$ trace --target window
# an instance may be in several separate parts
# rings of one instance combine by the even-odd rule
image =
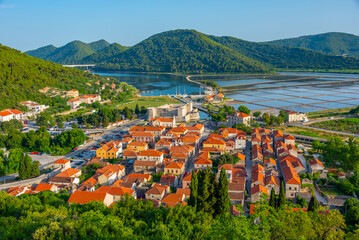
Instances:
[[[289,187],[289,190],[291,190],[291,187]]]

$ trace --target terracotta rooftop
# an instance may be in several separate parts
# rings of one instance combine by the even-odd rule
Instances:
[[[103,192],[99,192],[83,191],[74,191],[76,192],[72,193],[68,201],[68,203],[74,203],[83,204],[88,203],[92,201],[98,201],[103,202],[107,194],[108,193]]]

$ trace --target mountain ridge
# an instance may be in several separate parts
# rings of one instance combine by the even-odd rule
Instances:
[[[72,42],[58,49],[44,59],[65,64],[85,64],[92,63],[96,64],[95,70],[108,71],[178,72],[187,73],[262,73],[272,71],[276,69],[333,69],[338,70],[359,69],[359,59],[349,57],[335,56],[300,47],[283,46],[272,42],[266,42],[256,43],[228,36],[220,36],[207,35],[194,30],[178,29],[155,34],[131,47],[126,47],[116,43],[106,45],[101,50],[91,49],[89,45],[78,41]],[[39,49],[40,54],[46,51],[52,47],[47,46]],[[79,45],[71,51],[71,43]]]
[[[328,32],[326,33],[316,34],[276,40],[271,41],[267,41],[266,43],[278,45],[283,46],[296,47],[308,49],[326,54],[335,55],[347,55],[347,56],[359,58],[359,36],[352,34],[345,33],[341,32]]]

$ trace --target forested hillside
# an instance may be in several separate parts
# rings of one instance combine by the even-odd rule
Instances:
[[[130,47],[126,47],[121,45],[117,43],[114,43],[91,55],[86,57],[81,60],[82,63],[101,63],[105,61],[107,60],[105,59],[111,58],[114,56],[115,56],[128,49]]]
[[[327,33],[307,36],[303,36],[295,38],[284,39],[272,41],[268,42],[268,43],[282,46],[297,47],[309,49],[323,53],[327,54],[336,55],[342,55],[346,54],[351,57],[359,58],[359,36],[351,34],[342,33],[336,32],[330,32],[332,33]]]
[[[188,206],[179,206],[172,208],[154,207],[152,201],[135,200],[131,197],[127,197],[108,208],[104,204],[97,202],[82,205],[74,204],[68,205],[69,193],[55,193],[47,191],[32,195],[25,194],[18,197],[11,196],[4,192],[0,192],[0,236],[4,239],[32,239],[36,240],[45,239],[49,240],[68,239],[151,239],[165,240],[174,239],[239,239],[243,240],[256,239],[264,240],[277,239],[358,239],[358,230],[351,232],[345,232],[346,226],[343,216],[336,210],[330,211],[327,215],[316,212],[292,211],[290,207],[286,209],[276,209],[264,204],[252,215],[247,218],[243,216],[236,217],[226,216],[215,218],[205,211],[197,212],[195,208]],[[358,209],[354,205],[353,209]]]
[[[74,41],[69,43],[64,46],[57,48],[51,45],[31,51],[25,52],[28,54],[35,57],[61,64],[75,64],[81,62],[82,59],[99,51],[109,46],[110,44],[104,40],[101,40],[87,44],[80,41]]]
[[[255,60],[246,57],[233,50],[222,45],[212,40],[203,34],[193,30],[176,30],[162,33],[153,36],[145,40],[125,51],[107,60],[108,64],[100,64],[96,67],[101,70],[140,71],[169,72],[204,73],[214,73],[218,72],[237,73],[245,72],[246,73],[268,73],[269,69],[264,65]]]
[[[332,56],[323,54],[309,50],[298,48],[286,47],[263,43],[254,43],[231,37],[222,37],[210,36],[211,39],[221,44],[237,51],[241,54],[264,63],[269,64],[277,68],[302,69],[359,69],[359,60],[354,58],[347,58],[340,56]]]
[[[207,35],[193,30],[175,30],[157,34],[131,47],[125,47],[116,43],[110,44],[103,40],[88,44],[79,41],[75,41],[57,49],[50,45],[27,53],[31,55],[62,64],[78,64],[97,63],[95,70],[104,71],[125,71],[158,72],[203,73],[267,73],[279,68],[283,69],[340,70],[359,70],[359,59],[334,55],[348,54],[350,56],[359,57],[359,37],[354,35],[339,33],[330,33],[291,39],[278,40],[267,43],[255,43],[231,37],[220,37]]]
[[[74,88],[78,89],[81,93],[92,92],[91,88],[85,85],[86,82],[93,82],[103,78],[97,75],[93,75],[73,68],[65,68],[60,65],[32,57],[14,49],[1,45],[0,46],[0,109],[2,109],[16,106],[20,101],[29,100],[38,101],[44,103],[50,101],[50,98],[39,92],[38,89],[48,86],[57,87],[61,89],[68,90]]]
[[[56,51],[57,48],[53,45],[49,45],[33,50],[26,52],[28,55],[39,58],[44,59],[55,51]]]

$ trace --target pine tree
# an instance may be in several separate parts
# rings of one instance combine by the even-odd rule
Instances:
[[[312,211],[313,212],[318,210],[319,206],[318,202],[315,195],[312,195],[310,202],[309,201],[308,211]]]
[[[190,189],[190,191],[191,189],[190,196],[188,203],[191,206],[196,208],[197,207],[198,195],[198,177],[194,170],[193,169],[192,173]]]
[[[18,175],[19,173],[19,178],[22,180],[26,179],[26,164],[23,156],[22,157],[21,155],[19,164],[19,168]]]
[[[24,161],[26,170],[25,179],[31,178],[32,176],[32,161],[31,157],[26,154],[26,155],[23,156]]]
[[[139,114],[140,113],[140,109],[138,104],[136,104],[135,110],[135,114]]]
[[[32,165],[32,172],[31,177],[36,177],[40,175],[39,163],[38,161],[34,161]]]
[[[276,206],[276,201],[275,197],[276,199],[275,191],[272,187],[271,191],[269,205],[275,208]]]
[[[278,201],[277,208],[284,207],[286,206],[286,199],[284,187],[283,181],[282,180],[281,184],[279,196]]]
[[[230,201],[228,193],[228,181],[226,173],[224,168],[222,168],[217,186],[217,191],[216,189],[217,196],[215,208],[216,215],[221,215],[225,214],[229,212],[230,205]]]
[[[108,127],[109,123],[109,119],[106,113],[103,118],[103,126],[104,128]]]

